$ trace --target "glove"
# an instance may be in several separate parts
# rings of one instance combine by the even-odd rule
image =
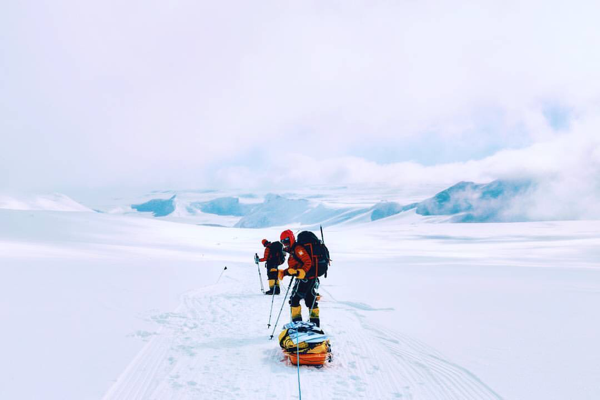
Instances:
[[[256,253],[254,257],[255,263],[259,263],[259,259],[260,260],[258,255]]]
[[[282,281],[285,275],[286,271],[287,270],[278,270],[278,280],[281,281]]]
[[[304,279],[305,275],[306,277],[306,273],[303,269],[299,269],[289,268],[287,271],[288,275],[292,276],[296,276],[297,279]]]

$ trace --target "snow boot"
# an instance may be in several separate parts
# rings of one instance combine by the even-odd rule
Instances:
[[[297,307],[292,306],[291,308],[291,312],[292,322],[302,321],[301,308],[301,306],[295,306]]]
[[[317,327],[320,327],[319,308],[315,308],[311,310],[310,315],[310,322],[314,323]]]
[[[274,295],[272,294],[279,295],[280,293],[280,291],[279,282],[274,280],[269,280],[269,284],[270,288],[269,290],[265,292],[265,295]]]

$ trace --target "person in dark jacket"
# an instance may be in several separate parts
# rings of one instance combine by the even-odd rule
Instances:
[[[270,242],[266,239],[262,239],[262,243],[265,248],[263,258],[258,259],[261,262],[265,262],[265,266],[267,270],[267,274],[269,285],[269,290],[264,293],[267,295],[280,295],[280,288],[278,276],[278,266],[282,264],[285,260],[282,246],[280,242]]]

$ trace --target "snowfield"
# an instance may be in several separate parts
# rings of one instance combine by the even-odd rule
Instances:
[[[262,251],[261,238],[276,239],[283,228],[249,229],[200,226],[132,216],[85,212],[0,210],[0,316],[4,326],[0,334],[0,399],[265,399],[298,397],[297,369],[286,361],[267,326],[272,298],[261,294],[253,253]],[[306,399],[596,399],[600,397],[600,323],[597,318],[600,305],[600,221],[463,224],[431,224],[404,213],[374,222],[338,225],[325,229],[325,239],[334,259],[327,279],[322,279],[320,304],[323,328],[331,337],[333,362],[321,369],[301,367],[302,396]],[[275,335],[290,316],[287,302]],[[283,295],[274,301],[273,320],[282,304]]]
[[[0,195],[0,209],[21,210],[34,210],[57,211],[86,212],[92,212],[92,210],[63,194],[57,193],[52,194],[33,196],[32,195],[15,197],[14,196]]]

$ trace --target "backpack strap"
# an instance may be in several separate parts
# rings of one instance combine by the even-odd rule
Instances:
[[[306,273],[306,279],[314,279],[318,277],[318,260],[315,260],[314,253],[313,255],[314,250],[312,249],[312,245],[308,244],[303,244],[305,245],[300,245],[304,250],[307,254],[311,261],[311,267]],[[301,264],[301,267],[304,267],[305,263],[297,256],[295,252],[296,248],[299,244],[296,242],[290,249],[290,255],[297,261]],[[316,272],[313,274],[308,274],[314,270]],[[310,245],[310,252],[307,250]]]
[[[295,251],[295,250],[297,246],[297,242],[290,247],[289,254],[297,261],[301,264],[303,265],[304,264],[300,258],[296,256]]]

